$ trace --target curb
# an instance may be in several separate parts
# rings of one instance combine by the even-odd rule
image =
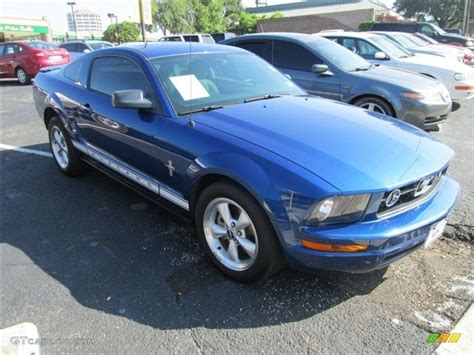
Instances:
[[[458,343],[441,343],[438,347],[434,352],[435,355],[462,354],[468,354],[472,352],[474,348],[474,332],[472,331],[474,328],[474,308],[472,304],[460,320],[451,331],[451,333],[462,333]]]

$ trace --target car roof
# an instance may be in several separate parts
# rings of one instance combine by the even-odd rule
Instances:
[[[154,42],[152,43],[149,42],[145,43],[139,43],[125,44],[118,47],[114,47],[114,49],[129,49],[141,52],[142,55],[149,58],[164,56],[176,55],[192,53],[222,53],[247,52],[239,48],[223,45],[192,42]],[[112,49],[104,49],[106,50],[113,50]]]
[[[314,34],[318,36],[329,37],[346,37],[361,38],[365,38],[365,39],[376,35],[375,33],[367,32],[354,32],[349,31],[345,32],[327,32]]]

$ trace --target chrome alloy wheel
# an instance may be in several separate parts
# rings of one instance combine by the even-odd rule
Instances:
[[[206,240],[212,252],[221,263],[228,268],[235,271],[243,271],[249,269],[254,263],[258,254],[258,239],[256,230],[249,216],[243,208],[233,200],[226,198],[216,198],[209,203],[204,211],[203,222],[204,232]]]
[[[18,81],[22,84],[26,83],[27,79],[27,75],[25,71],[21,68],[17,70],[17,77]]]
[[[67,169],[69,162],[69,154],[66,142],[64,137],[61,131],[58,127],[53,127],[51,135],[51,144],[53,152],[55,159],[59,165],[63,169]]]
[[[361,104],[359,107],[367,110],[383,114],[387,114],[383,108],[379,105],[375,103],[371,102],[368,102]]]

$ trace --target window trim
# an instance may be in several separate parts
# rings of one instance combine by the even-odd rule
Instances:
[[[106,54],[104,55],[100,55],[95,57],[90,60],[88,70],[86,81],[85,89],[94,94],[99,94],[107,97],[112,98],[112,96],[102,92],[95,90],[90,87],[90,83],[94,62],[99,59],[110,58],[119,58],[128,60],[136,64],[141,71],[145,79],[151,90],[152,100],[153,106],[151,109],[152,112],[162,115],[164,114],[163,106],[160,98],[147,76],[145,74],[142,67],[139,62],[129,56],[120,54]]]

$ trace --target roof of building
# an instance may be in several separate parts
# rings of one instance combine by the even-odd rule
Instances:
[[[348,9],[354,9],[367,7],[382,8],[389,11],[388,7],[376,0],[308,0],[306,1],[297,2],[275,5],[246,8],[249,13],[258,14],[262,14],[278,12],[287,12],[308,11],[309,9],[316,10],[323,7],[334,7],[331,9],[336,9],[344,5],[348,5]]]

